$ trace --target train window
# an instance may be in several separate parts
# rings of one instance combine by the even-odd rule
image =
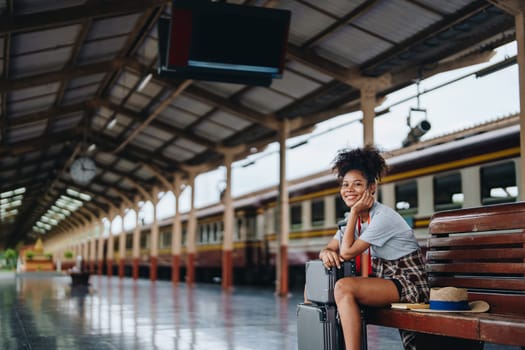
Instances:
[[[205,225],[200,225],[199,228],[199,241],[200,243],[204,243],[205,241]]]
[[[149,242],[148,237],[149,239],[149,234],[148,234],[144,232],[141,233],[140,242],[140,247],[141,249],[145,249],[149,248]]]
[[[433,180],[434,204],[434,210],[437,211],[444,210],[461,208],[463,203],[463,198],[461,176],[459,172],[448,174],[435,176]]]
[[[132,249],[133,235],[131,234],[127,234],[126,237],[126,250],[130,250]]]
[[[293,205],[290,207],[291,225],[291,230],[296,230],[301,228],[302,220],[302,207],[300,203],[298,204]]]
[[[186,244],[187,236],[187,230],[188,229],[184,228],[182,230],[181,244],[184,245]]]
[[[160,238],[160,248],[167,248],[171,247],[171,236],[172,236],[170,231],[165,231],[161,233]]]
[[[518,193],[516,182],[516,171],[514,162],[510,161],[510,162],[501,163],[482,167],[480,169],[481,201],[483,205],[490,204],[510,202],[516,201]]]
[[[312,227],[319,227],[324,225],[324,215],[325,217],[324,210],[325,206],[324,199],[323,198],[316,200],[312,201],[311,206],[311,216],[312,224],[311,222]]]
[[[243,222],[242,218],[238,218],[237,221],[235,233],[236,240],[241,240],[241,234]]]
[[[396,209],[400,214],[405,215],[409,215],[417,213],[418,203],[417,183],[414,179],[413,181],[404,182],[395,185]]]
[[[335,208],[336,214],[335,212],[336,217],[335,217],[337,224],[341,221],[345,220],[346,216],[344,215],[348,212],[348,208],[342,199],[339,195],[337,195],[333,198],[335,198]]]

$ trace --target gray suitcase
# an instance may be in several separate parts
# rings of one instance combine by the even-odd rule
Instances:
[[[328,304],[335,304],[334,295],[334,290],[335,282],[341,277],[356,276],[356,268],[354,260],[342,262],[342,267],[339,269],[336,268],[326,269],[321,260],[313,260],[311,261],[307,261],[305,266],[306,294],[307,300],[317,303]]]
[[[297,312],[297,324],[298,350],[343,350],[345,347],[342,332],[338,318],[335,305],[327,305],[305,304],[303,303],[298,305]]]

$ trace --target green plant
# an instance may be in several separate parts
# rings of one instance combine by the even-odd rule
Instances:
[[[25,255],[28,260],[32,260],[35,255],[36,254],[32,251],[27,251],[25,254]]]
[[[9,248],[10,249],[6,249],[4,253],[4,257],[6,261],[6,266],[10,269],[14,268],[16,265],[17,256],[17,252],[13,249]]]
[[[44,255],[48,260],[52,260],[53,256],[53,254],[51,253],[45,253]]]
[[[73,252],[71,251],[65,251],[64,253],[64,257],[67,259],[69,259],[73,258]]]

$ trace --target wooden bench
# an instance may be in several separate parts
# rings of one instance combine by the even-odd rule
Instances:
[[[446,211],[437,213],[432,217],[429,227],[430,235],[427,254],[427,270],[431,287],[453,286],[467,288],[469,293],[469,300],[486,300],[492,308],[486,313],[420,313],[408,310],[395,310],[387,308],[368,308],[364,310],[365,320],[367,324],[391,327],[418,332],[417,339],[418,349],[482,349],[485,342],[525,347],[525,201],[477,208]]]

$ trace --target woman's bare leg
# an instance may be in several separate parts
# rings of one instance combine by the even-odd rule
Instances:
[[[346,348],[346,350],[357,350],[361,349],[361,324],[360,305],[375,306],[384,306],[399,300],[398,290],[393,282],[385,279],[377,278],[347,277],[337,281],[334,292],[336,303],[341,321]]]

